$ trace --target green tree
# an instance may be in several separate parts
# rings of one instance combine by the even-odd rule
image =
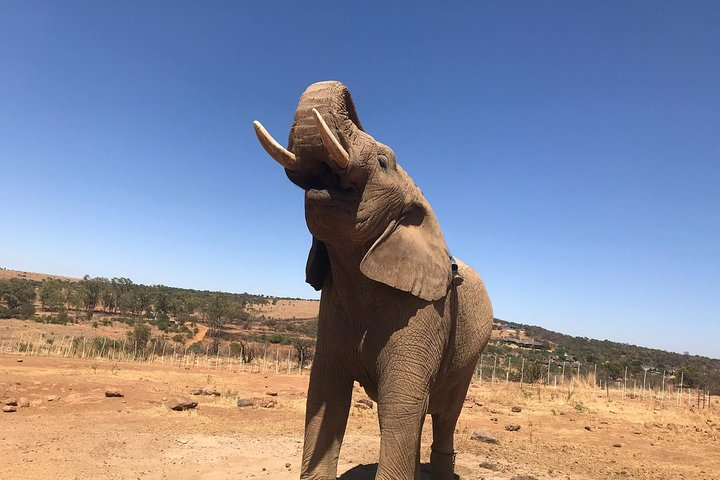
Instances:
[[[62,283],[54,279],[50,279],[42,282],[42,283],[39,289],[39,297],[41,304],[43,310],[50,311],[55,311],[62,307],[65,298],[63,292]]]
[[[213,352],[217,352],[220,338],[224,325],[228,311],[227,310],[228,306],[224,298],[219,295],[213,295],[206,304],[203,311],[207,325],[209,329],[208,335],[213,339],[212,348]]]
[[[102,279],[96,278],[92,278],[86,274],[80,282],[80,293],[83,306],[85,309],[87,318],[91,320],[95,308],[99,302],[102,290]]]

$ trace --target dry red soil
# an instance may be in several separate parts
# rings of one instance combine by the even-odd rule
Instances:
[[[166,365],[0,354],[0,400],[28,398],[31,406],[18,408],[16,413],[0,413],[0,479],[91,478],[205,479],[244,478],[298,479],[307,375],[279,375],[208,369],[191,370]],[[661,403],[650,399],[623,399],[613,391],[609,400],[602,391],[584,388],[526,386],[473,384],[456,432],[457,472],[462,479],[603,479],[607,478],[700,479],[720,478],[720,406],[715,399],[710,409],[695,410],[676,406],[673,398]],[[372,479],[378,454],[379,438],[376,410],[352,409],[340,462],[341,479]],[[171,411],[165,404],[179,394],[190,396],[200,403],[196,409],[182,412]],[[499,438],[497,446],[470,440],[470,435],[478,430]],[[221,396],[191,396],[192,389],[212,384],[221,392]],[[429,417],[423,436],[422,462],[428,462],[431,431]],[[107,386],[120,388],[125,398],[107,398],[104,394]],[[237,408],[236,398],[252,399],[255,407]],[[505,431],[508,424],[519,424],[520,431]],[[363,391],[356,387],[355,399],[365,398]],[[272,399],[277,403],[271,408],[262,407]],[[521,412],[512,412],[512,406],[521,406]]]

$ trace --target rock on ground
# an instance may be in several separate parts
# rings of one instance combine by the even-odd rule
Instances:
[[[190,409],[197,407],[198,403],[186,397],[179,396],[168,402],[168,407],[173,410],[178,411],[182,411]]]
[[[473,440],[493,444],[497,444],[500,442],[497,438],[479,431],[474,431],[469,439]]]
[[[114,387],[106,387],[105,396],[108,397],[124,397],[124,395],[118,388]]]
[[[251,400],[247,399],[237,399],[237,401],[236,403],[238,407],[249,407],[253,406],[253,402]]]

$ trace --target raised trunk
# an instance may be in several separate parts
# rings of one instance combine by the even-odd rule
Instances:
[[[363,130],[355,109],[350,92],[344,84],[336,81],[325,81],[316,83],[307,88],[301,97],[295,113],[294,121],[289,136],[288,149],[297,156],[298,172],[313,172],[325,164],[328,154],[318,130],[313,112],[315,108],[323,117],[329,128],[345,149],[349,150],[349,144],[353,142],[358,133]]]

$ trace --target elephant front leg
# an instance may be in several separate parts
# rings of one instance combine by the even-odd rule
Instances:
[[[324,367],[322,362],[316,361],[311,371],[306,410],[305,430],[301,474],[301,480],[335,480],[337,475],[337,466],[340,449],[346,427],[350,406],[352,391],[353,381],[340,373],[335,368],[329,369]]]
[[[385,394],[381,393],[378,404],[378,412],[380,424],[381,438],[380,456],[376,480],[414,480],[419,478],[419,469],[420,437],[427,409],[427,396],[423,394],[418,395],[409,395],[405,393]],[[418,392],[416,388],[410,388],[406,391]]]

